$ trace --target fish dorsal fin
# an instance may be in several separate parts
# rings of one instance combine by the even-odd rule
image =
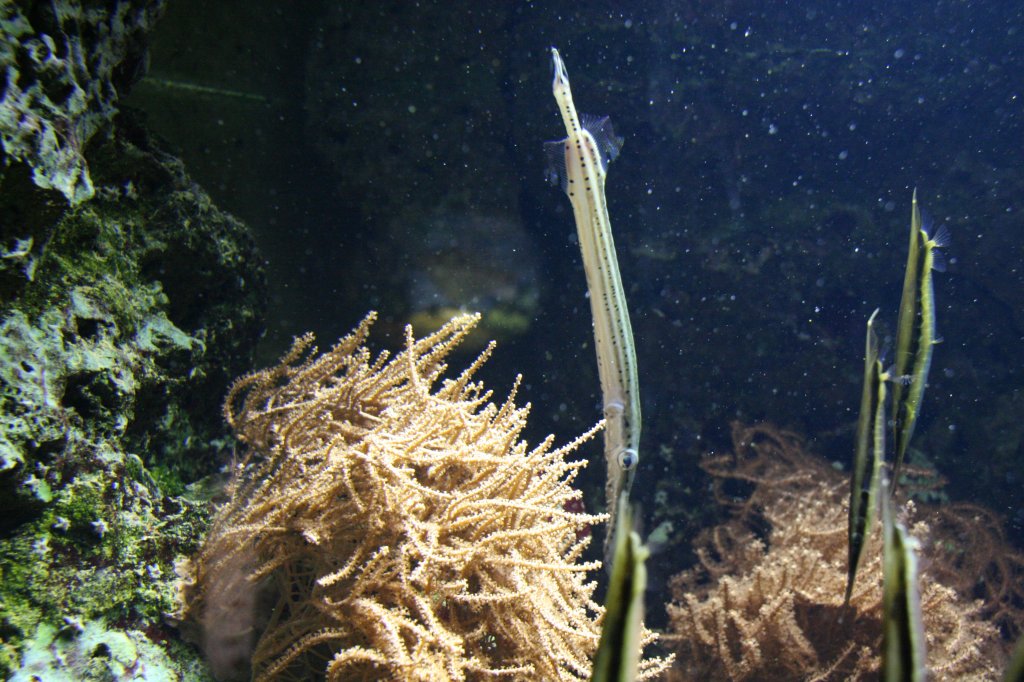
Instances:
[[[947,261],[944,253],[933,248],[932,255],[932,270],[942,273],[946,271],[947,267]]]
[[[619,154],[625,139],[615,135],[612,123],[608,116],[597,116],[586,114],[580,114],[580,124],[593,138],[600,154],[604,171],[607,167]]]
[[[567,142],[567,138],[562,140],[545,142],[543,146],[546,159],[545,177],[551,185],[560,184],[563,191],[568,191],[568,179],[566,169],[565,154],[565,150]]]

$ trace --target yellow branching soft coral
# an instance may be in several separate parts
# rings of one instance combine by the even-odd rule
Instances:
[[[735,513],[730,521],[705,532],[696,543],[699,565],[674,577],[672,583],[674,602],[668,607],[679,664],[669,678],[676,680],[824,680],[877,679],[880,663],[882,599],[880,534],[877,528],[869,544],[848,607],[842,603],[846,579],[848,478],[818,458],[806,453],[798,436],[766,425],[748,427],[733,425],[734,453],[708,458],[701,465],[713,476],[716,499]],[[936,513],[909,505],[905,511],[913,525],[911,533],[923,542],[921,601],[931,675],[937,679],[998,679],[1004,657],[998,629],[983,620],[990,607],[944,581],[946,535],[931,530]],[[737,484],[750,486],[746,494],[737,494]]]
[[[581,495],[571,484],[584,462],[565,459],[599,428],[556,450],[550,438],[532,450],[520,438],[530,408],[514,405],[515,391],[499,406],[472,376],[491,353],[490,347],[458,377],[443,380],[445,358],[474,327],[476,316],[460,316],[428,337],[415,341],[409,328],[405,350],[390,359],[386,353],[374,358],[363,345],[374,316],[370,314],[352,334],[319,356],[308,336],[299,340],[279,366],[239,379],[228,397],[225,416],[248,449],[200,556],[184,570],[184,614],[202,627],[206,650],[223,676],[248,649],[255,679],[339,679],[456,680],[477,679],[586,680],[597,644],[602,610],[592,599],[595,583],[588,576],[600,563],[579,560],[590,536],[582,531],[606,517],[568,511],[567,504]]]

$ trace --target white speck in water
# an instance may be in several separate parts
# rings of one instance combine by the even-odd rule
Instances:
[[[770,135],[774,135],[778,133],[778,128],[775,123],[771,123],[768,128],[768,132]]]
[[[841,160],[845,160],[847,159],[849,155],[848,150],[843,150],[838,154],[838,158]]]

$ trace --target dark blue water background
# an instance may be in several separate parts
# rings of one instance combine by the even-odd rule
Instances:
[[[542,142],[565,135],[551,94],[549,46],[558,45],[566,61],[580,111],[610,116],[626,145],[608,173],[607,195],[636,337],[645,425],[636,491],[651,524],[684,508],[699,521],[708,481],[696,466],[700,454],[728,447],[729,422],[769,420],[807,435],[809,449],[848,467],[859,398],[865,321],[877,306],[884,330],[893,331],[902,283],[912,191],[917,186],[925,211],[952,231],[947,272],[936,276],[935,294],[940,337],[914,445],[916,462],[945,476],[944,495],[988,504],[1006,517],[1018,542],[1024,537],[1024,393],[1020,351],[1024,328],[1021,263],[1024,251],[1024,14],[1012,2],[691,2],[589,3],[465,2],[302,3],[172,2],[155,44],[151,76],[131,100],[174,145],[217,201],[253,226],[268,261],[272,298],[263,355],[268,364],[294,335],[313,329],[325,344],[349,330],[369,308],[382,311],[376,343],[395,348],[407,319],[426,320],[460,307],[485,311],[485,330],[501,344],[482,376],[499,395],[522,373],[521,400],[533,403],[531,441],[554,431],[564,442],[600,418],[600,400],[586,291],[570,206],[562,191],[545,184]],[[594,461],[583,479],[589,508],[601,509],[604,465],[599,442],[582,453]],[[223,95],[185,93],[156,79],[223,89]]]

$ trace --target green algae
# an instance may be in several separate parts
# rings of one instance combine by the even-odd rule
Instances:
[[[74,661],[73,679],[131,679],[142,668],[174,680],[198,676],[195,651],[176,641],[166,619],[175,609],[177,558],[194,553],[208,523],[208,505],[183,498],[188,484],[217,470],[230,453],[218,407],[229,378],[244,371],[257,334],[264,287],[259,262],[244,226],[215,209],[175,160],[149,149],[146,137],[115,135],[97,151],[91,166],[98,190],[90,202],[20,223],[3,221],[3,243],[33,244],[31,269],[19,261],[5,272],[6,295],[0,304],[0,512],[0,676],[43,670],[44,679],[54,679],[63,661]],[[135,648],[137,658],[117,653]],[[80,631],[67,623],[85,623]]]
[[[0,69],[4,74],[4,86],[0,91],[0,179],[9,162],[27,164],[36,187],[59,192],[73,206],[89,200],[97,193],[85,151],[90,140],[108,125],[117,110],[119,90],[126,89],[138,68],[124,68],[144,58],[137,48],[162,12],[162,0],[122,0],[103,12],[75,2],[42,3],[23,9],[24,2],[0,4]]]
[[[171,682],[188,679],[198,680],[206,677],[199,668],[182,670],[164,649],[150,641],[143,631],[112,629],[101,621],[71,621],[60,628],[47,624],[41,625],[27,643],[22,668],[11,677],[12,682],[31,682],[42,679],[54,682],[127,682],[133,680],[152,682]]]

